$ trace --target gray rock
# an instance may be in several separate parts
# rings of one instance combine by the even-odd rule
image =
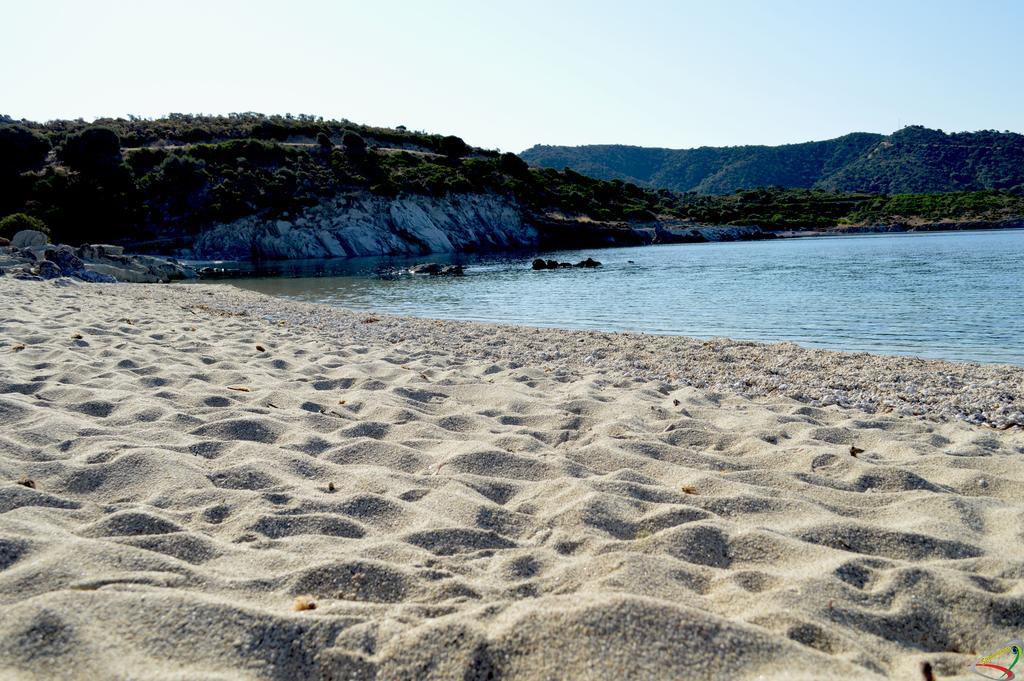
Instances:
[[[438,263],[425,263],[416,265],[409,269],[410,274],[421,274],[439,276],[464,276],[464,268],[460,265],[442,265]]]
[[[412,274],[424,275],[437,275],[442,272],[443,266],[438,263],[425,263],[421,264],[418,264],[410,268],[409,272]]]
[[[117,279],[110,275],[85,269],[83,269],[75,274],[76,278],[82,281],[90,283],[117,283]]]
[[[46,259],[57,264],[64,275],[69,276],[83,269],[84,265],[83,261],[78,257],[70,246],[63,245],[54,250],[46,250]]]
[[[61,268],[55,263],[49,260],[44,260],[39,262],[36,268],[36,275],[45,280],[58,278],[62,276]]]
[[[23,249],[26,248],[34,248],[44,246],[49,243],[49,239],[44,233],[34,230],[21,230],[15,234],[11,240],[11,245],[15,248]]]
[[[397,255],[509,249],[536,244],[539,238],[537,229],[523,220],[519,205],[508,197],[495,194],[453,194],[442,197],[418,196],[380,197],[364,191],[330,197],[305,210],[286,228],[277,221],[251,216],[211,228],[200,233],[191,247],[193,257],[200,259],[248,260],[257,258],[266,260]]]
[[[105,244],[84,244],[78,248],[78,254],[81,259],[100,259],[110,257],[118,257],[123,256],[124,247]]]
[[[197,277],[195,270],[175,261],[148,256],[125,256],[121,246],[101,245],[84,245],[76,249],[66,245],[46,245],[45,247],[5,248],[0,252],[0,272],[18,278],[33,280],[72,277],[89,283],[113,283],[118,281],[148,283],[156,283]],[[33,239],[24,237],[18,243],[33,243]]]
[[[532,269],[537,270],[553,270],[563,268],[570,268],[574,265],[570,263],[561,263],[555,260],[546,260],[537,258],[532,262]]]
[[[182,265],[174,261],[150,256],[131,256],[107,254],[107,246],[84,246],[79,248],[78,253],[86,256],[83,269],[121,282],[138,283],[164,283],[175,280],[196,278],[198,276],[194,269]],[[96,257],[87,257],[93,253]],[[99,253],[106,254],[100,257]]]

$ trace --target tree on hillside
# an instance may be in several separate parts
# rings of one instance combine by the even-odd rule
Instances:
[[[469,151],[468,145],[459,137],[453,135],[449,135],[442,138],[439,143],[439,152],[450,158],[460,158],[465,156]]]
[[[502,171],[514,177],[523,178],[529,174],[529,166],[524,160],[514,153],[508,152],[504,152],[499,159],[500,167]]]
[[[365,157],[367,153],[367,146],[365,141],[359,134],[352,131],[346,131],[342,139],[342,146],[346,155],[353,159],[361,159]]]
[[[0,176],[7,177],[31,170],[39,169],[44,164],[46,156],[50,149],[50,143],[46,138],[26,128],[16,125],[2,125],[0,129]]]
[[[122,159],[119,136],[111,129],[103,127],[91,127],[69,136],[58,151],[59,159],[74,170],[85,172],[109,170],[121,165]]]

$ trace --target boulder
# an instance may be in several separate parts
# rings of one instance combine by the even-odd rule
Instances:
[[[588,257],[587,259],[576,264],[575,267],[586,268],[594,268],[602,266],[600,262]]]
[[[76,278],[82,281],[90,283],[117,283],[117,279],[110,275],[86,269],[82,269],[75,274]]]
[[[437,263],[423,263],[421,264],[417,264],[410,268],[409,272],[412,274],[418,274],[435,275],[440,274],[443,268],[441,264]]]
[[[11,244],[10,240],[4,237],[0,237],[0,247],[7,247]]]
[[[34,230],[21,230],[15,234],[11,240],[11,246],[21,249],[42,247],[49,243],[49,238],[42,232]]]
[[[49,249],[45,252],[46,260],[56,263],[64,276],[71,276],[83,269],[84,265],[83,261],[78,257],[70,246],[63,245],[55,249]]]
[[[447,276],[464,276],[464,268],[460,265],[442,265],[438,263],[425,263],[418,264],[409,269],[410,274],[419,274]]]
[[[77,252],[79,257],[83,259],[98,259],[123,256],[123,247],[106,244],[84,244],[79,247]]]
[[[133,264],[120,265],[103,262],[90,262],[85,265],[87,270],[111,277],[119,282],[136,283],[165,283],[169,280],[156,273],[150,271],[146,268]]]
[[[570,268],[574,266],[570,263],[561,263],[555,260],[546,260],[537,258],[532,262],[532,269],[537,270],[551,270],[563,268]]]
[[[49,260],[43,260],[37,264],[35,274],[40,278],[45,280],[58,278],[62,276],[61,268],[55,263]]]
[[[164,283],[175,280],[196,278],[198,276],[194,269],[171,260],[149,256],[127,256],[119,254],[120,248],[103,245],[84,245],[77,250],[84,260],[81,271],[88,271],[104,276],[98,280],[90,274],[85,278],[76,273],[74,276],[87,281],[106,281],[108,277],[117,281],[133,283]]]

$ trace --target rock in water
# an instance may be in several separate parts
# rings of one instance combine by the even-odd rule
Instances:
[[[435,275],[440,274],[442,270],[442,266],[437,263],[424,263],[413,266],[409,271],[412,274],[418,274]]]
[[[11,246],[18,249],[29,248],[35,248],[44,246],[49,243],[49,239],[44,233],[34,230],[21,230],[15,234],[11,240]]]
[[[535,270],[553,270],[561,268],[572,268],[572,263],[561,263],[555,260],[546,260],[537,258],[533,262],[531,267]]]
[[[585,260],[580,262],[575,265],[576,267],[585,268],[594,268],[602,266],[600,262],[589,257]]]
[[[438,263],[426,263],[413,266],[409,271],[412,274],[440,275],[443,276],[464,276],[464,268],[460,265],[451,265],[443,266]]]

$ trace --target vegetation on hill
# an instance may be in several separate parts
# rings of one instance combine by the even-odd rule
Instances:
[[[107,119],[88,124],[81,121],[54,121],[43,124],[0,117],[0,216],[21,214],[4,225],[46,224],[59,242],[142,241],[192,234],[208,226],[251,215],[273,218],[302,209],[341,191],[368,191],[383,196],[410,194],[442,195],[459,192],[489,192],[510,196],[529,215],[539,219],[580,218],[605,222],[642,222],[664,217],[713,224],[758,224],[773,229],[824,227],[861,220],[883,220],[889,215],[933,220],[944,218],[998,219],[1024,213],[1021,197],[998,191],[949,195],[942,198],[885,196],[806,189],[753,189],[718,197],[645,188],[629,181],[596,179],[574,171],[530,167],[517,155],[470,147],[458,137],[364,126],[345,121],[325,121],[317,118],[239,114],[224,117],[173,115],[159,120]],[[821,152],[822,165],[837,164],[853,150]]]
[[[806,189],[785,189],[776,187],[737,191],[727,195],[700,195],[692,193],[683,195],[681,212],[687,219],[706,224],[757,225],[770,230],[816,229],[857,225],[866,226],[900,224],[909,225],[951,222],[995,222],[1024,219],[1024,196],[996,190],[939,194],[912,194],[886,195]]]
[[[775,186],[893,194],[988,190],[993,189],[1024,193],[1024,134],[990,131],[949,134],[913,125],[888,136],[859,132],[826,141],[778,146],[747,146],[677,150],[616,145],[598,145],[574,147],[536,146],[523,152],[522,157],[532,164],[544,167],[569,168],[602,179],[624,179],[641,185],[708,194],[727,194],[736,190],[760,186]]]
[[[239,114],[224,117],[172,115],[165,119],[103,119],[90,124],[79,121],[54,121],[43,124],[0,118],[0,216],[21,211],[42,219],[60,240],[146,240],[170,231],[192,233],[205,226],[255,214],[271,217],[312,205],[324,197],[349,190],[366,190],[389,197],[402,193],[441,195],[453,192],[494,192],[511,195],[529,211],[585,216],[595,220],[617,221],[673,211],[674,195],[620,182],[601,182],[571,172],[531,169],[518,156],[473,148],[457,137],[364,126],[344,121],[325,121],[308,116],[290,117]]]

